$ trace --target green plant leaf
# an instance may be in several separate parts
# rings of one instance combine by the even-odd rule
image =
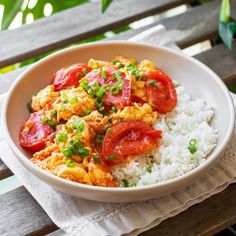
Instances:
[[[102,13],[104,13],[112,2],[112,0],[102,0]]]
[[[222,2],[220,12],[220,19],[218,27],[220,37],[228,48],[231,49],[233,48],[233,40],[236,35],[236,20],[234,19],[230,16],[231,4],[231,0],[222,0]]]
[[[24,0],[16,0],[18,1],[11,0],[7,0],[3,1],[4,0],[0,1],[0,5],[1,3],[4,7],[3,18],[2,16],[1,30],[7,29],[10,25],[13,20],[17,14],[21,9],[21,8],[23,1]]]
[[[233,40],[236,35],[236,23],[234,22],[227,23],[221,22],[219,22],[219,33],[221,37],[221,38],[225,44],[229,49],[232,49],[233,47]]]
[[[220,21],[225,23],[229,22],[230,18],[230,12],[231,4],[231,0],[222,0],[222,2],[220,12]]]

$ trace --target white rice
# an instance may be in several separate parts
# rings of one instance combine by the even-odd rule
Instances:
[[[136,184],[137,186],[141,186],[153,184],[177,177],[195,168],[206,160],[207,156],[213,149],[216,145],[217,141],[217,132],[209,123],[212,119],[214,115],[214,110],[201,99],[192,100],[188,94],[184,93],[184,87],[181,86],[176,87],[178,102],[176,108],[171,112],[165,115],[161,115],[154,127],[155,128],[163,131],[164,135],[160,143],[160,147],[151,153],[139,156],[128,164],[121,164],[114,167],[112,171],[113,176],[119,181],[121,186],[123,186],[123,179],[127,180],[130,185]],[[192,155],[188,149],[190,139],[195,139],[196,143],[197,151]]]

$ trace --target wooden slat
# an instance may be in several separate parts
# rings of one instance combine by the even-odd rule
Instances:
[[[32,234],[30,233],[35,232],[39,235],[45,235],[56,230],[57,228],[50,219],[44,211],[32,197],[26,189],[22,187],[11,191],[7,193],[0,196],[1,207],[0,210],[1,214],[0,221],[0,234],[1,236],[5,235],[9,235],[14,236]]]
[[[236,58],[234,58],[232,53],[231,52],[225,45],[221,44],[214,47],[213,48],[195,56],[195,58],[199,60],[208,66],[217,74],[223,79],[226,84],[230,83],[232,81],[236,78]]]
[[[180,214],[172,218],[167,219],[158,226],[140,235],[143,236],[152,236],[156,235],[161,236],[171,235],[186,236],[193,236],[197,235],[202,236],[209,236],[214,234],[218,232],[231,225],[236,223],[236,184],[233,184],[224,191],[202,202],[191,207],[187,210]]]
[[[158,13],[183,3],[188,2],[187,0],[135,0],[121,0],[113,2],[105,14],[101,14],[100,1],[86,4],[66,10],[54,15],[37,21],[32,24],[23,26],[17,29],[10,31],[4,31],[0,33],[0,43],[1,47],[0,52],[0,67],[2,67],[43,53],[54,49],[59,48],[74,42],[88,38],[118,27],[147,16]]]
[[[145,27],[138,29],[122,33],[113,38],[116,39],[127,39],[159,23],[164,25],[168,31],[167,36],[171,37],[175,41],[177,45],[183,48],[190,46],[193,44],[200,42],[218,35],[218,24],[217,26],[220,4],[220,0],[216,0],[207,4],[201,5],[193,8],[182,14],[159,21]]]
[[[156,227],[140,235],[147,236],[157,235],[159,236],[174,235],[183,236],[200,235],[202,236],[211,235],[218,232],[228,226],[232,224],[236,223],[236,184],[230,186],[224,191],[200,203],[189,208],[189,209],[173,218],[168,219]],[[18,235],[19,231],[23,235],[27,234],[34,235],[44,235],[57,229],[57,228],[42,209],[32,197],[25,188],[22,187],[0,196],[0,201],[3,207],[0,208],[0,235]]]

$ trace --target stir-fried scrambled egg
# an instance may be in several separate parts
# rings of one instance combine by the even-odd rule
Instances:
[[[140,120],[151,126],[158,118],[158,113],[147,103],[142,104],[134,103],[121,109],[114,107],[108,109],[98,102],[94,96],[85,89],[86,83],[77,87],[72,87],[58,91],[56,91],[53,85],[47,86],[32,97],[32,111],[44,110],[45,114],[45,119],[41,122],[49,122],[54,126],[55,131],[47,141],[47,146],[40,151],[33,154],[32,161],[41,168],[57,176],[77,182],[92,185],[117,187],[118,184],[111,174],[108,168],[102,164],[100,155],[102,141],[107,128],[115,124],[125,120]],[[141,61],[138,65],[134,58],[127,58],[120,56],[109,62],[90,59],[88,65],[94,69],[101,68],[105,66],[109,66],[118,69],[126,74],[126,79],[131,80],[131,88],[132,96],[139,98],[146,102],[145,83],[142,79],[146,70],[156,68],[152,61],[146,60]]]

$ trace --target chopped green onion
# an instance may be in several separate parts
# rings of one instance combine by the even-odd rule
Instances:
[[[102,98],[105,94],[106,93],[106,89],[102,87],[101,86],[96,95],[98,99],[102,99]]]
[[[127,62],[129,63],[125,66],[130,67],[134,67],[134,66],[131,62]]]
[[[110,161],[111,161],[116,158],[117,158],[117,155],[113,154],[109,156],[108,159]]]
[[[93,155],[93,158],[94,162],[98,164],[102,162],[101,161],[98,157],[97,155]]]
[[[47,123],[49,119],[47,116],[43,116],[45,117],[41,117],[41,122],[43,123]]]
[[[68,146],[63,148],[62,147],[62,152],[64,156],[68,157],[72,157],[73,153],[73,147],[72,146]]]
[[[101,68],[101,76],[104,81],[106,78],[106,70],[103,68]]]
[[[150,165],[147,169],[148,174],[149,173],[152,173],[152,167]]]
[[[80,87],[81,87],[86,91],[87,91],[91,88],[90,87],[87,80],[84,78],[82,79],[81,79],[80,83]]]
[[[89,95],[94,96],[96,94],[91,88],[87,91]]]
[[[82,157],[85,157],[89,155],[89,151],[87,149],[83,148],[79,148],[76,152],[76,154]]]
[[[88,72],[89,71],[85,68],[82,69],[84,70],[82,70],[84,74],[87,74]]]
[[[125,65],[120,62],[116,64],[118,65],[117,66],[120,68],[124,68]]]
[[[80,131],[81,132],[83,132],[84,128],[84,126],[85,126],[83,121],[78,119],[77,121],[73,123],[73,127]]]
[[[107,125],[104,127],[104,131],[107,131],[110,127],[111,126]]]
[[[57,116],[57,110],[52,110],[51,113],[56,119]]]
[[[83,147],[82,143],[78,140],[74,141],[72,140],[70,142],[72,141],[72,146],[75,148],[82,148]]]
[[[66,109],[66,107],[63,103],[60,108],[62,109],[60,110],[64,112]]]
[[[115,80],[115,75],[116,74],[112,73],[111,78],[112,82],[113,81]]]
[[[120,93],[120,89],[119,86],[115,85],[111,87],[110,90],[112,94],[117,95]]]
[[[130,183],[130,185],[128,186],[132,187],[136,187],[136,183]]]
[[[53,128],[56,128],[57,123],[50,119],[48,119],[47,123],[49,123],[47,124]]]
[[[92,87],[93,91],[97,92],[100,88],[100,84],[97,82],[93,82]]]
[[[115,58],[112,62],[113,66],[114,65],[118,62],[120,63],[120,61],[116,59]]]
[[[81,79],[83,77],[82,73],[78,72],[76,76],[77,78]]]
[[[97,99],[96,99],[94,104],[97,110],[98,109],[99,110],[103,105],[103,103],[98,101]]]
[[[92,111],[88,109],[86,109],[85,114],[85,115],[89,115]]]
[[[189,142],[188,150],[189,150],[191,154],[194,154],[197,150],[196,143],[197,143],[196,139],[191,139]]]
[[[73,105],[78,102],[78,101],[77,97],[73,97],[70,101],[70,104]]]
[[[96,142],[99,147],[101,147],[104,137],[104,135],[100,134],[99,133],[96,137]]]
[[[120,71],[117,71],[113,73],[115,74],[115,75],[118,80],[122,80],[121,73]]]
[[[118,123],[122,123],[123,121],[122,117],[121,119],[120,117],[117,121]]]
[[[112,111],[117,112],[118,111],[116,107],[114,106],[111,107]]]
[[[58,135],[56,140],[58,141],[56,142],[64,142],[68,139],[67,138],[66,134],[60,134]]]
[[[69,160],[66,162],[66,166],[70,168],[74,167],[75,165],[74,161],[73,160]]]
[[[123,179],[121,180],[123,183],[124,187],[129,187],[129,184],[127,179]]]
[[[62,93],[61,96],[63,102],[67,103],[68,101],[68,96],[64,93]]]
[[[157,81],[155,80],[149,80],[148,83],[152,86],[157,86]]]

